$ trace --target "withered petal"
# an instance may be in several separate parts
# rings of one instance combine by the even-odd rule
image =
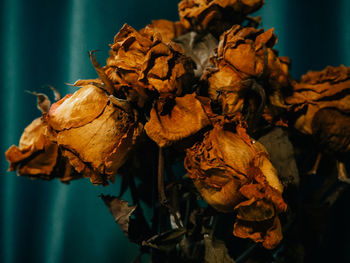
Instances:
[[[95,86],[90,84],[85,86],[77,91],[70,97],[65,97],[61,100],[57,102],[57,107],[55,102],[51,108],[48,117],[48,121],[52,128],[58,131],[82,126],[90,122],[100,115],[106,106],[109,100],[105,92]]]
[[[152,108],[150,115],[150,120],[146,123],[145,128],[147,135],[161,147],[168,146],[175,142],[195,134],[196,133],[205,127],[211,124],[211,123],[205,111],[202,106],[201,102],[197,99],[195,94],[189,94],[182,97],[177,97],[175,100],[175,105],[169,115],[160,115],[155,108]]]
[[[120,141],[127,132],[129,128],[128,123],[128,115],[121,110],[110,105],[106,105],[104,111],[99,117],[84,125],[79,127],[73,128],[59,132],[57,136],[57,143],[61,146],[66,148],[78,154],[82,161],[90,164],[101,173],[104,173],[105,165],[105,159],[109,153],[113,151],[114,148],[118,146]],[[127,154],[127,152],[119,153],[119,155]],[[120,155],[121,160],[123,159]]]

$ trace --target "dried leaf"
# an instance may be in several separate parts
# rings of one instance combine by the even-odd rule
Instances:
[[[133,213],[135,210],[137,206],[136,205],[132,206],[129,206],[127,201],[121,199],[113,196],[107,195],[100,195],[101,199],[102,199],[112,215],[113,215],[114,219],[118,224],[125,234],[127,237],[129,233],[129,225],[130,217]]]
[[[154,236],[145,241],[141,242],[143,246],[147,246],[161,250],[165,251],[169,251],[175,248],[176,245],[181,241],[183,237],[186,232],[186,228],[176,228],[178,229],[173,229]]]
[[[231,258],[229,254],[226,246],[224,242],[220,240],[214,240],[207,234],[205,234],[204,237],[205,252],[205,256],[204,261],[207,263],[224,263],[222,262],[229,263],[235,263],[235,261]]]
[[[62,98],[60,93],[54,86],[50,85],[47,86],[52,90],[52,91],[54,95],[54,100],[57,101],[61,99]]]
[[[201,77],[205,68],[209,65],[209,58],[215,55],[214,49],[218,46],[217,40],[210,34],[203,35],[192,31],[188,33],[182,35],[173,40],[173,41],[177,43],[184,49],[185,55],[190,57],[195,62],[196,66],[194,73],[196,77]]]
[[[261,137],[260,137],[258,141],[265,146],[270,155],[271,162],[276,169],[279,178],[284,186],[293,185],[298,186],[300,180],[299,178],[298,169],[296,164],[294,151],[293,146],[290,141],[288,137],[287,132],[280,128],[274,128],[269,132]]]
[[[49,99],[46,94],[29,91],[25,91],[31,94],[36,96],[37,98],[37,108],[43,113],[48,113],[50,108],[51,103]]]

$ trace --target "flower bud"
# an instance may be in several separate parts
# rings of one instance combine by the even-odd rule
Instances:
[[[126,24],[114,38],[114,42],[111,46],[110,56],[107,60],[107,64],[104,69],[107,75],[112,81],[118,92],[123,92],[127,98],[134,97],[130,100],[135,100],[139,106],[143,105],[147,99],[149,93],[157,94],[170,93],[178,96],[186,93],[191,89],[193,74],[193,62],[183,54],[182,50],[176,43],[167,44],[163,43],[160,34],[155,32],[150,26],[139,32],[127,25]]]
[[[113,181],[118,168],[123,165],[130,151],[141,128],[138,122],[136,122],[133,115],[116,106],[107,94],[101,89],[94,85],[81,82],[82,87],[72,95],[64,97],[63,99],[53,104],[47,117],[47,121],[51,128],[51,132],[54,136],[57,143],[62,149],[63,153],[69,160],[72,166],[78,171],[90,177],[93,184],[108,184],[108,179]]]
[[[73,179],[80,178],[81,176],[74,172],[74,171],[66,159],[62,156],[57,144],[49,140],[45,135],[46,125],[42,118],[37,118],[29,125],[25,129],[20,139],[19,146],[12,145],[5,153],[7,159],[10,163],[10,171],[17,170],[17,174],[20,176],[27,176],[33,179],[38,178],[49,180],[57,176],[62,182],[67,182]]]
[[[224,129],[221,125],[215,125],[214,129],[206,133],[203,140],[187,150],[185,161],[185,166],[197,189],[207,202],[216,209],[221,212],[230,212],[237,211],[238,213],[234,234],[244,238],[248,237],[258,242],[268,242],[277,245],[282,238],[281,233],[275,233],[277,238],[270,241],[267,232],[273,230],[273,223],[278,213],[286,209],[286,205],[282,198],[283,187],[278,178],[276,171],[270,162],[268,154],[264,147],[258,142],[252,141],[242,128],[237,129],[237,133]],[[261,238],[256,238],[243,227],[243,223],[252,226],[261,222],[269,226],[263,232],[255,233]],[[266,247],[271,248],[268,244]]]
[[[314,134],[313,123],[316,115],[324,109],[333,109],[337,115],[346,115],[350,113],[350,96],[348,91],[350,84],[350,67],[346,67],[342,65],[338,67],[333,67],[329,66],[321,71],[310,71],[301,78],[300,82],[294,82],[293,87],[293,94],[289,97],[285,99],[287,103],[292,106],[292,111],[296,113],[297,116],[295,124],[295,128],[305,134],[312,135]],[[333,120],[335,115],[331,114],[334,116],[329,116],[329,121]],[[323,118],[323,122],[328,121]]]
[[[250,27],[243,27],[235,25],[221,36],[216,56],[212,60],[214,67],[210,68],[204,73],[203,78],[208,84],[208,91],[209,97],[220,102],[222,106],[223,113],[228,114],[234,114],[243,110],[245,94],[255,93],[262,98],[258,99],[264,103],[267,98],[273,106],[284,107],[283,102],[282,95],[289,86],[289,82],[290,78],[288,73],[289,61],[286,57],[278,57],[276,51],[272,49],[277,41],[272,29],[265,32],[261,29],[257,29]]]
[[[245,0],[241,1],[235,0],[194,0],[183,0],[178,4],[179,10],[180,21],[185,28],[200,32],[204,31],[208,31],[215,36],[219,36],[223,32],[235,24],[240,24],[243,22],[247,15],[258,10],[264,4],[264,0]]]

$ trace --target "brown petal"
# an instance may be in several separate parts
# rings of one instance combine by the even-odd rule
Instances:
[[[205,127],[210,125],[210,121],[205,112],[200,101],[197,99],[195,94],[189,94],[182,97],[177,97],[175,100],[175,105],[169,115],[160,115],[155,108],[152,108],[149,122],[145,125],[145,129],[149,137],[157,143],[161,147],[168,146],[173,143],[190,136],[193,135]]]
[[[259,224],[252,222],[241,220],[237,220],[234,226],[233,234],[238,237],[243,238],[249,238],[256,242],[261,242],[264,247],[268,249],[272,249],[276,247],[280,242],[283,238],[281,225],[278,217],[274,217],[274,219],[263,222],[263,225],[261,221]]]
[[[79,127],[84,125],[90,122],[100,115],[106,106],[109,99],[108,98],[104,91],[100,89],[93,85],[87,85],[77,91],[70,97],[65,97],[61,100],[53,104],[50,110],[49,115],[49,123],[55,130],[59,131],[70,128],[75,127]]]
[[[128,122],[128,118],[124,112],[110,105],[107,105],[103,113],[99,117],[84,125],[59,132],[57,136],[57,143],[61,146],[75,152],[83,162],[88,163],[96,170],[103,174],[105,170],[109,170],[109,166],[105,168],[105,162],[111,152],[115,150],[119,145],[124,136],[127,134],[129,127]],[[128,152],[118,152],[118,156],[121,163],[125,160],[125,157]],[[117,173],[114,169],[108,173]],[[120,168],[117,165],[116,168]]]
[[[26,127],[22,135],[20,140],[19,147],[13,145],[5,153],[6,157],[10,163],[10,170],[12,171],[18,169],[18,173],[21,175],[45,175],[49,176],[53,170],[55,166],[58,153],[57,152],[57,145],[48,141],[44,135],[44,125],[41,118],[36,118],[30,125]]]

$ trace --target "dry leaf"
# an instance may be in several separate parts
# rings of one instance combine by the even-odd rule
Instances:
[[[229,254],[226,246],[224,242],[220,240],[214,240],[207,234],[204,235],[205,255],[205,263],[224,263],[222,262],[229,263],[235,263],[235,261],[231,258]]]
[[[177,43],[184,49],[185,55],[189,56],[195,62],[196,66],[194,73],[196,77],[200,78],[202,75],[204,70],[209,64],[209,58],[215,54],[214,49],[218,46],[218,41],[209,33],[205,35],[201,34],[192,31],[182,35],[173,40],[173,41]]]
[[[112,215],[113,215],[114,219],[118,224],[125,234],[127,236],[128,236],[129,230],[129,225],[130,217],[133,213],[135,210],[137,206],[136,205],[132,206],[129,206],[128,202],[119,198],[113,196],[107,195],[100,195],[101,199],[102,199]]]

